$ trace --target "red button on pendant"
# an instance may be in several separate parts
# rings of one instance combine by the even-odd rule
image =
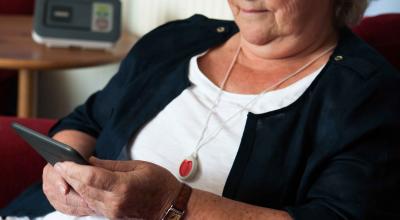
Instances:
[[[187,177],[190,173],[192,169],[192,161],[187,160],[185,159],[181,164],[179,171],[179,174],[183,177]]]
[[[181,162],[179,169],[179,175],[180,179],[185,180],[186,180],[192,177],[196,174],[197,168],[197,158],[193,157],[194,156],[189,156]]]

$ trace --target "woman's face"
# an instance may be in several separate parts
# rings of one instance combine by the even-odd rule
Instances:
[[[287,37],[293,37],[298,38],[307,37],[311,37],[310,34],[318,35],[319,32],[332,28],[332,17],[333,7],[332,0],[228,0],[236,22],[240,29],[241,34],[246,41],[252,44],[259,45],[264,45],[271,41]]]

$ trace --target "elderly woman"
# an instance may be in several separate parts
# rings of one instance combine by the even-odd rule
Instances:
[[[398,133],[400,129],[400,75],[378,54],[354,35],[347,27],[358,21],[367,5],[367,0],[228,0],[236,22],[213,20],[198,15],[185,20],[168,23],[151,32],[140,40],[122,63],[119,71],[104,89],[91,96],[88,101],[58,123],[51,131],[54,138],[72,146],[89,159],[93,166],[85,166],[67,162],[46,166],[43,173],[43,190],[52,206],[58,211],[47,216],[56,218],[62,213],[77,216],[104,216],[110,218],[169,219],[321,219],[400,219],[400,187],[400,139]],[[7,215],[38,215],[25,204],[43,204],[35,193],[29,192],[11,207]]]

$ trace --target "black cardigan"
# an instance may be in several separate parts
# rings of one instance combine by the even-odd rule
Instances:
[[[223,196],[250,204],[288,211],[297,220],[322,219],[326,220],[347,219],[400,219],[400,118],[400,75],[377,53],[347,29],[343,29],[336,49],[324,69],[299,99],[285,108],[262,114],[249,113],[240,147],[224,189]],[[122,148],[134,134],[191,84],[188,79],[188,65],[191,57],[223,43],[239,30],[233,22],[213,20],[198,15],[185,20],[168,23],[147,34],[137,43],[122,63],[118,72],[104,89],[92,95],[87,102],[56,124],[50,134],[66,129],[76,129],[87,133],[97,138],[96,155],[104,159],[116,159]],[[19,213],[33,216],[47,211],[36,212],[23,206],[30,203],[39,204],[39,197],[43,198],[43,193],[32,189],[1,214]]]

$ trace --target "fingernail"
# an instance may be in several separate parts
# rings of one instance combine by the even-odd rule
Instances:
[[[59,189],[62,194],[66,194],[66,190],[67,190],[65,186],[60,185],[59,188]]]
[[[59,189],[62,194],[66,194],[67,189],[65,184],[64,184],[60,182],[57,183]]]
[[[56,163],[54,166],[54,168],[57,172],[58,171],[62,172],[63,170],[63,168],[61,164],[60,163]]]

